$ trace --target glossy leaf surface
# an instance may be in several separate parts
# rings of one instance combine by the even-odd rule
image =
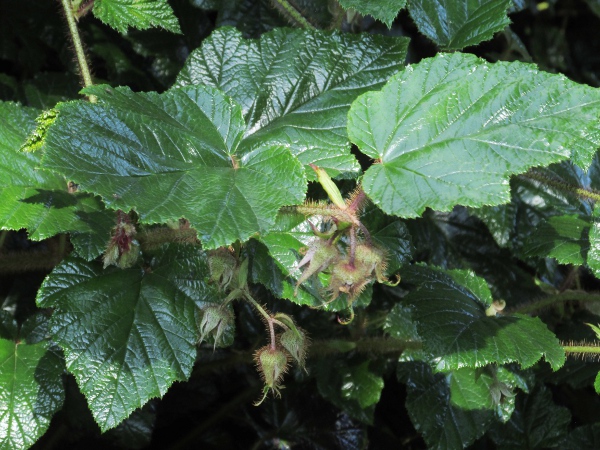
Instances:
[[[517,402],[517,407],[509,422],[503,425],[498,424],[490,430],[491,437],[500,449],[528,448],[535,449],[554,447],[566,436],[568,426],[571,420],[571,416],[568,409],[557,405],[553,402],[551,392],[542,387],[536,389],[530,394],[526,396],[519,395]]]
[[[369,370],[369,362],[366,361],[358,365],[349,364],[343,361],[331,359],[319,362],[316,368],[317,386],[322,395],[334,404],[345,409],[353,417],[367,423],[372,423],[375,406],[378,402],[384,385],[382,377]]]
[[[173,13],[173,11],[166,0],[96,0],[94,3],[93,13],[98,19],[114,28],[121,33],[126,33],[129,27],[140,29],[144,30],[155,26],[161,27],[167,30],[177,33],[181,32],[177,19]]]
[[[72,232],[76,238],[74,243],[83,256],[94,258],[100,254],[109,236],[109,231],[112,226],[112,213],[105,211],[102,202],[91,194],[73,193],[67,192],[67,182],[62,176],[39,169],[41,157],[39,152],[21,152],[20,148],[29,134],[35,127],[35,119],[41,111],[31,108],[26,108],[14,103],[0,102],[0,115],[5,119],[0,127],[0,229],[11,230],[27,229],[31,240],[42,240],[63,232]]]
[[[195,86],[171,90],[164,94],[134,93],[128,89],[95,86],[86,90],[100,99],[100,103],[75,102],[61,105],[59,117],[46,138],[45,166],[65,174],[79,184],[81,189],[101,195],[108,206],[115,209],[136,210],[142,223],[158,223],[185,217],[198,232],[199,237],[208,249],[226,245],[238,239],[247,240],[252,233],[269,230],[281,205],[302,202],[305,189],[304,169],[283,145],[260,145],[251,148],[243,139],[244,125],[239,105],[211,87]],[[274,178],[278,180],[277,189],[271,189]]]
[[[116,426],[151,398],[163,396],[173,381],[188,379],[195,359],[195,347],[198,337],[195,315],[197,306],[219,302],[219,294],[207,283],[208,271],[206,259],[202,252],[195,248],[171,246],[153,260],[144,271],[140,266],[124,270],[113,268],[102,270],[102,264],[71,257],[59,265],[45,281],[38,296],[38,306],[55,308],[51,323],[52,338],[64,349],[68,371],[74,375],[101,429],[106,430]]]
[[[510,22],[506,14],[508,9],[512,4],[512,0],[473,0],[462,2],[450,0],[410,0],[409,5],[409,11],[419,30],[438,45],[446,50],[455,50],[470,46],[492,38],[495,33],[504,29]]]
[[[565,354],[558,340],[540,319],[521,315],[486,316],[484,303],[470,290],[457,283],[448,275],[438,270],[416,267],[411,267],[402,271],[403,282],[418,284],[420,288],[409,293],[405,298],[406,303],[412,307],[412,318],[416,322],[419,334],[424,337],[424,350],[431,353],[437,362],[436,366],[437,370],[451,370],[463,367],[480,367],[493,363],[502,364],[516,361],[524,368],[530,367],[543,357],[556,370],[564,363]]]
[[[19,449],[28,448],[46,431],[55,412],[61,408],[64,398],[64,394],[61,376],[63,372],[62,360],[53,352],[47,350],[48,345],[47,341],[29,345],[24,342],[17,342],[10,340],[0,339],[0,449]]]
[[[349,137],[366,155],[380,162],[368,169],[363,178],[363,187],[371,199],[387,213],[404,217],[418,217],[427,207],[447,211],[455,205],[478,206],[503,203],[509,200],[508,176],[525,171],[532,166],[546,165],[572,156],[576,163],[587,166],[600,143],[600,91],[571,82],[563,76],[539,72],[534,66],[521,63],[488,63],[471,55],[456,53],[438,55],[408,68],[393,78],[381,91],[364,94],[353,103],[348,120]]]
[[[329,170],[331,174],[348,173],[356,175],[359,169],[356,160],[350,153],[350,147],[345,130],[349,105],[359,94],[379,87],[394,73],[403,67],[408,41],[402,38],[388,38],[372,35],[329,34],[295,30],[281,29],[262,35],[260,40],[245,40],[240,33],[230,28],[215,31],[189,58],[177,81],[178,86],[200,83],[220,89],[241,105],[246,124],[244,138],[248,145],[285,145],[305,165],[312,163]],[[308,176],[313,177],[313,172],[309,167]]]
[[[407,2],[406,0],[392,0],[384,2],[376,0],[340,0],[340,5],[345,9],[352,9],[363,15],[369,15],[378,20],[386,24],[389,28],[401,9],[405,7]]]
[[[490,391],[494,381],[490,375],[470,368],[465,368],[448,373],[434,373],[428,364],[421,362],[400,363],[398,370],[398,378],[407,384],[406,408],[416,429],[422,434],[430,449],[462,448],[470,444],[484,433],[491,424],[494,416],[492,397]]]

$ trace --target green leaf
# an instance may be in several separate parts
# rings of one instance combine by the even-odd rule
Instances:
[[[387,252],[388,260],[388,273],[390,276],[395,272],[403,265],[411,260],[413,251],[414,251],[411,237],[405,223],[394,217],[386,215],[378,208],[371,205],[365,209],[361,215],[361,221],[369,231],[376,244]]]
[[[490,64],[471,55],[455,53],[441,55],[425,60],[399,73],[381,91],[364,94],[354,102],[349,112],[348,131],[350,138],[366,155],[382,162],[369,168],[363,178],[363,187],[371,199],[387,213],[404,217],[417,217],[428,207],[439,210],[450,210],[454,205],[479,206],[503,203],[509,200],[508,176],[525,171],[532,166],[546,165],[572,156],[575,162],[583,166],[589,165],[593,155],[600,144],[600,90],[572,83],[563,76],[539,72],[534,66],[515,62]]]
[[[407,0],[394,0],[383,2],[376,0],[370,0],[366,1],[362,0],[340,0],[339,3],[345,10],[352,9],[363,15],[369,15],[378,20],[386,24],[390,28],[399,11],[406,6]]]
[[[383,379],[378,375],[369,370],[369,360],[358,364],[354,364],[339,360],[332,359],[320,361],[316,368],[317,387],[322,396],[346,412],[351,416],[366,423],[373,423],[374,407],[379,401],[384,384]]]
[[[467,446],[483,435],[492,422],[494,415],[492,397],[490,393],[495,379],[487,373],[470,368],[465,368],[447,373],[434,373],[429,365],[423,362],[399,363],[398,370],[398,378],[407,385],[406,408],[415,427],[423,436],[430,449],[459,449]]]
[[[54,308],[51,324],[53,338],[64,350],[68,369],[75,377],[88,402],[95,419],[103,431],[116,426],[151,398],[163,396],[173,381],[188,379],[194,363],[198,336],[195,317],[197,306],[218,303],[221,295],[208,282],[208,267],[204,254],[196,248],[173,246],[168,247],[143,270],[139,267],[123,270],[115,268],[102,269],[102,264],[71,257],[61,263],[44,282],[38,296],[38,306]]]
[[[28,135],[35,127],[35,119],[40,111],[30,108],[26,108],[17,104],[0,102],[0,115],[7,119],[0,127],[0,229],[11,230],[27,229],[31,240],[41,240],[51,237],[59,233],[70,232],[74,234],[73,243],[80,254],[89,259],[97,257],[103,250],[113,225],[113,214],[105,210],[99,198],[83,193],[69,193],[66,180],[61,175],[39,170],[41,156],[39,152],[21,152],[19,149]]]
[[[591,222],[591,227],[589,231],[589,248],[587,262],[589,266],[597,277],[600,277],[600,225],[598,219],[600,215],[600,206],[596,205],[593,210]]]
[[[214,88],[194,86],[171,90],[164,94],[148,93],[134,93],[126,88],[113,89],[106,86],[96,86],[85,91],[99,97],[99,103],[73,102],[61,105],[59,116],[46,138],[44,165],[64,174],[79,184],[81,189],[101,195],[108,206],[114,209],[136,210],[142,223],[160,223],[185,217],[197,231],[206,248],[217,248],[238,240],[245,241],[254,233],[269,231],[280,206],[302,202],[306,186],[303,168],[284,145],[258,144],[252,148],[242,140],[244,128],[240,107]],[[277,180],[277,188],[273,189],[273,180]]]
[[[314,178],[314,173],[307,165],[313,163],[328,170],[331,175],[342,173],[356,174],[360,168],[350,152],[350,145],[345,131],[348,110],[352,102],[359,94],[379,87],[394,73],[403,67],[408,41],[403,38],[389,38],[373,35],[331,34],[313,31],[278,29],[263,35],[258,41],[242,39],[241,33],[231,29],[220,29],[204,41],[202,47],[192,52],[176,83],[180,86],[200,83],[220,89],[240,104],[246,121],[245,138],[249,145],[286,145],[307,168],[309,177]]]
[[[596,377],[594,381],[594,388],[597,394],[600,394],[600,371],[596,376]]]
[[[440,270],[433,270],[425,267],[411,266],[402,271],[403,282],[419,284],[419,289],[410,292],[403,300],[412,307],[412,318],[417,324],[419,335],[423,337],[424,350],[431,353],[437,362],[436,366],[437,370],[450,370],[465,367],[481,367],[492,363],[503,364],[516,361],[524,368],[532,367],[543,355],[553,369],[557,370],[565,362],[565,354],[558,340],[540,319],[521,315],[486,317],[484,300]]]
[[[384,329],[385,332],[392,337],[399,340],[404,340],[411,341],[409,340],[419,341],[420,339],[415,322],[413,322],[410,308],[398,302],[387,315],[385,320]]]
[[[97,0],[94,2],[93,13],[98,19],[112,27],[121,33],[126,33],[129,27],[131,27],[143,30],[155,26],[161,27],[169,31],[176,33],[181,33],[178,21],[174,14],[172,9],[166,0]]]
[[[534,232],[524,242],[523,252],[525,256],[533,256],[552,257],[562,264],[569,264],[582,265],[586,262],[589,244],[590,221],[578,216],[565,215],[563,216],[554,216],[539,225]]]
[[[64,398],[64,392],[61,376],[63,372],[63,365],[61,359],[52,351],[48,349],[48,341],[30,345],[23,342],[0,339],[0,449],[18,449],[29,448],[40,437],[45,433],[55,412],[61,408]]]
[[[507,16],[507,11],[512,4],[512,0],[472,0],[468,2],[458,2],[451,0],[432,1],[428,0],[410,0],[409,5],[409,11],[419,30],[438,45],[447,50],[455,50],[474,45],[492,38],[495,33],[504,29],[510,22]]]
[[[567,428],[571,420],[571,416],[568,409],[557,405],[553,402],[551,393],[544,387],[539,387],[529,395],[525,396],[519,395],[517,399],[517,407],[509,422],[503,425],[498,424],[491,428],[489,434],[499,449],[534,449],[555,448],[567,433]]]
[[[486,309],[492,304],[493,299],[487,282],[482,278],[478,276],[473,272],[469,270],[454,270],[446,272],[457,284],[465,287],[483,304]]]
[[[580,426],[574,429],[564,440],[560,442],[559,447],[563,450],[575,450],[600,448],[600,423],[597,423]]]

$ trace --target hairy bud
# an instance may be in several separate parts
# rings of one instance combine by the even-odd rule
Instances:
[[[129,218],[123,213],[119,211],[119,221],[117,225],[113,230],[113,234],[105,251],[103,258],[104,268],[110,265],[115,265],[123,269],[131,267],[137,262],[140,254],[140,247],[138,242],[135,238],[136,232],[134,225],[129,222]]]
[[[309,341],[305,331],[296,326],[295,329],[289,329],[283,332],[279,337],[279,342],[289,353],[301,368],[305,369],[305,362]]]
[[[258,369],[265,384],[266,388],[273,390],[277,393],[284,374],[287,372],[289,365],[289,356],[287,352],[279,348],[272,349],[269,345],[261,348],[255,353],[254,358]]]
[[[229,285],[234,275],[237,263],[235,258],[227,248],[219,248],[219,249],[209,252],[208,261],[211,278],[215,283],[218,283],[221,289],[226,289]]]
[[[209,306],[203,310],[203,315],[199,325],[200,335],[199,344],[209,336],[214,336],[214,349],[219,342],[226,328],[234,323],[234,319],[233,314],[227,309],[217,306]]]

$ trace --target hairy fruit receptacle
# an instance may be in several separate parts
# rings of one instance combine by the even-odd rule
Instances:
[[[254,358],[258,369],[264,382],[266,388],[273,390],[277,395],[279,390],[283,376],[287,371],[289,367],[289,356],[287,352],[279,348],[272,348],[269,346],[265,346],[256,351]]]

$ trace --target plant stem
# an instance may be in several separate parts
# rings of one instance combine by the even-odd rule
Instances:
[[[600,302],[600,295],[577,291],[566,291],[558,294],[549,296],[537,301],[519,306],[510,310],[506,313],[515,313],[528,314],[541,309],[557,304],[570,301],[593,302]]]
[[[564,348],[565,353],[569,354],[592,355],[596,357],[600,355],[600,346],[594,345],[563,345],[563,350]]]
[[[271,0],[271,2],[276,9],[291,22],[303,28],[308,29],[316,29],[316,27],[309,22],[302,14],[297,7],[287,0]]]
[[[71,0],[61,0],[62,5],[75,51],[80,73],[85,88],[93,85],[91,74],[84,48],[80,36],[77,26],[71,2]],[[90,95],[88,98],[90,102],[95,103],[97,100],[96,96]]]
[[[192,228],[184,228],[174,229],[167,227],[159,227],[140,232],[135,236],[144,251],[149,251],[157,248],[166,243],[177,243],[195,245],[199,245],[199,243],[196,230]]]
[[[274,323],[277,323],[282,326],[286,327],[278,321],[273,318],[257,301],[253,299],[249,292],[245,291],[244,294],[245,297],[255,308],[263,317],[266,321],[270,336],[270,346],[272,350],[276,350],[276,338],[274,328]]]
[[[600,201],[600,193],[595,191],[586,189],[570,184],[558,179],[549,177],[538,172],[534,171],[527,172],[529,173],[518,175],[521,177],[537,181],[547,185],[573,194],[580,198],[596,201]]]

